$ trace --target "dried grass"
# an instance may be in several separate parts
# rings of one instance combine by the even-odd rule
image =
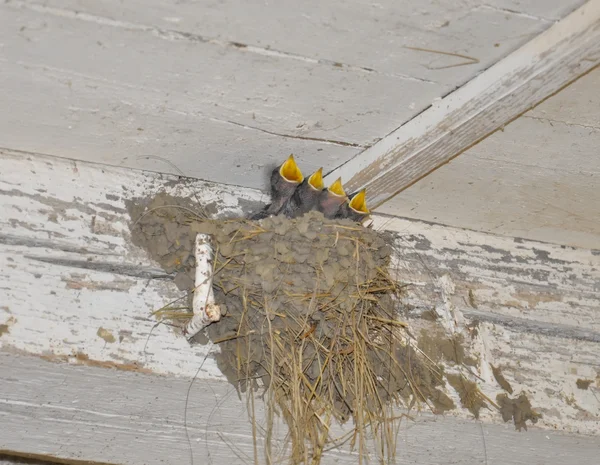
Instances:
[[[205,222],[196,226],[196,231],[212,234],[219,252],[216,258],[215,288],[217,300],[228,308],[225,320],[209,327],[209,337],[221,345],[219,365],[241,391],[247,391],[250,409],[254,404],[254,396],[263,388],[267,411],[267,419],[264,434],[266,463],[274,463],[273,438],[274,417],[280,414],[289,428],[289,463],[319,464],[327,447],[347,441],[358,451],[360,464],[367,458],[367,443],[374,441],[379,463],[394,463],[400,417],[396,405],[412,406],[428,401],[436,387],[442,384],[438,369],[411,347],[404,329],[406,324],[398,319],[396,296],[401,292],[401,286],[392,279],[388,271],[390,253],[383,239],[375,232],[346,222],[337,223],[311,213],[301,220],[267,219],[259,224],[247,221]],[[350,418],[354,421],[352,431],[348,437],[334,438],[331,432],[332,421],[344,423]],[[333,280],[327,267],[343,259],[352,266],[337,267]],[[314,258],[327,248],[327,259]]]

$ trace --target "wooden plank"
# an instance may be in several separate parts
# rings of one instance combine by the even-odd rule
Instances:
[[[357,73],[347,69],[317,63],[249,53],[238,47],[224,48],[185,33],[157,32],[151,27],[130,25],[101,19],[87,20],[74,12],[63,14],[29,8],[30,3],[15,1],[0,4],[0,40],[2,44],[0,84],[6,90],[0,98],[0,106],[13,109],[0,117],[0,147],[52,154],[136,168],[152,169],[252,187],[263,187],[261,180],[265,166],[294,151],[306,170],[317,169],[326,153],[329,167],[344,162],[366,144],[410,118],[439,94],[439,86],[432,83],[381,74]],[[390,88],[390,93],[373,95],[373,89]],[[389,105],[390,96],[395,99],[394,105]],[[157,163],[157,156],[167,161]]]
[[[0,354],[0,424],[4,432],[0,436],[0,450],[58,457],[62,459],[92,460],[125,465],[176,463],[253,464],[252,434],[249,422],[245,421],[246,405],[231,392],[231,387],[220,381],[198,380],[190,387],[190,380],[51,363],[28,357]],[[569,465],[573,463],[595,463],[597,456],[597,438],[564,434],[558,431],[545,431],[533,428],[526,433],[517,433],[512,427],[461,420],[450,416],[434,418],[424,414],[416,417],[415,421],[403,423],[398,438],[398,463],[426,465],[451,462],[460,465],[475,463]],[[323,464],[356,464],[357,456],[344,449],[326,454]],[[256,416],[261,422],[262,412],[259,405]],[[259,450],[259,463],[263,463],[262,450]]]
[[[360,74],[384,74],[437,83],[444,87],[444,93],[458,86],[523,44],[526,40],[550,26],[552,20],[561,18],[580,4],[581,0],[547,0],[533,9],[532,5],[524,5],[522,9],[506,7],[505,0],[491,0],[484,5],[476,0],[453,2],[422,1],[416,11],[411,0],[385,0],[375,3],[307,0],[301,3],[285,0],[272,4],[257,2],[241,5],[233,0],[224,0],[217,5],[201,2],[189,2],[173,5],[155,0],[131,0],[125,3],[114,0],[91,2],[79,0],[51,0],[43,2],[26,1],[26,7],[54,14],[79,13],[80,20],[120,22],[123,26],[135,24],[166,31],[176,31],[201,37],[215,45],[243,48],[246,53],[280,57],[286,60],[319,63],[323,66],[341,67]]]
[[[492,235],[400,218],[377,217],[375,224],[382,228],[400,232],[396,240],[397,266],[400,277],[418,283],[412,293],[415,300],[410,303],[416,308],[428,308],[427,302],[440,295],[444,287],[439,280],[447,274],[454,286],[451,294],[446,294],[452,305],[466,311],[481,310],[492,316],[515,317],[541,324],[558,325],[553,335],[558,336],[568,328],[592,331],[589,340],[600,341],[600,326],[598,319],[600,288],[600,255],[597,251]]]
[[[439,169],[419,181],[380,207],[380,212],[488,232],[579,247],[600,249],[600,223],[598,219],[598,208],[600,197],[597,180],[600,175],[600,157],[594,156],[600,143],[600,129],[542,119],[521,117]],[[585,106],[580,106],[580,111],[585,114]]]
[[[553,96],[523,115],[522,118],[536,119],[546,121],[551,124],[558,123],[592,129],[600,129],[600,115],[597,109],[600,105],[600,96],[597,91],[600,86],[600,69],[597,68],[574,82]]]
[[[390,198],[538,103],[570,82],[597,66],[600,61],[600,0],[591,0],[521,48],[480,75],[377,143],[329,175],[327,181],[342,175],[351,190],[365,186],[370,192],[372,206],[377,207]]]
[[[88,363],[107,363],[130,369],[141,369],[162,373],[177,373],[190,377],[197,371],[197,359],[206,355],[206,346],[195,346],[192,350],[183,338],[175,338],[167,326],[157,326],[150,313],[182,295],[173,284],[173,276],[167,275],[141,251],[131,245],[127,225],[130,220],[125,205],[125,199],[147,196],[166,188],[174,194],[197,198],[214,213],[241,214],[243,206],[257,206],[261,193],[254,191],[236,192],[236,189],[200,182],[189,184],[158,175],[58,159],[30,157],[26,154],[2,152],[0,159],[2,210],[0,224],[1,272],[0,287],[1,314],[8,331],[0,340],[0,345],[22,351]],[[210,363],[205,366],[206,376],[221,376],[215,365]],[[97,334],[101,327],[117,340],[111,344]],[[81,325],[80,317],[88,323]]]
[[[152,173],[128,170],[36,155],[3,151],[0,157],[0,284],[0,300],[1,350],[28,353],[48,359],[134,371],[193,378],[209,346],[189,345],[182,337],[163,325],[156,327],[150,313],[182,295],[174,286],[172,279],[129,241],[126,200],[151,196],[162,190],[197,201],[212,213],[238,214],[258,206],[259,192]],[[492,399],[501,391],[489,374],[490,364],[505,366],[505,374],[517,392],[526,392],[536,408],[546,412],[539,426],[598,435],[599,404],[594,400],[595,390],[577,389],[577,378],[595,380],[600,369],[600,327],[597,316],[599,309],[600,256],[594,251],[521,240],[419,222],[378,216],[375,227],[397,232],[395,270],[398,280],[411,284],[403,302],[412,310],[406,315],[417,334],[423,311],[433,309],[450,331],[463,331],[468,323],[479,321],[478,336],[470,340],[479,359],[478,375],[485,381],[484,390]],[[223,379],[213,359],[209,357],[199,375],[200,379]],[[484,421],[498,421],[496,413],[483,414]]]
[[[482,7],[474,0],[457,4],[428,0],[416,13],[410,1],[386,1],[368,6],[341,1],[264,4],[260,2],[240,7],[234,0],[220,3],[188,2],[173,5],[155,0],[84,2],[78,0],[42,2],[16,0],[0,3],[0,84],[5,90],[0,97],[0,107],[12,109],[0,116],[0,147],[4,147],[175,174],[263,189],[262,177],[265,167],[289,153],[295,153],[308,173],[323,165],[332,170],[427,107],[436,98],[452,90],[548,26],[549,21]]]
[[[484,5],[488,8],[496,9],[508,13],[527,15],[556,21],[561,19],[578,7],[584,4],[586,0],[581,0],[577,2],[559,2],[532,0],[495,0]]]
[[[600,405],[597,400],[597,391],[585,391],[577,387],[577,379],[590,379],[600,387],[600,327],[597,323],[600,310],[600,254],[596,251],[492,235],[406,219],[377,217],[375,224],[379,227],[399,232],[396,243],[398,278],[412,283],[404,302],[411,310],[409,320],[418,334],[418,316],[433,308],[448,331],[469,335],[471,349],[478,359],[477,376],[483,381],[481,390],[493,399],[499,392],[490,367],[499,365],[516,392],[526,392],[532,403],[545,415],[542,424],[546,427],[591,434],[598,434],[591,418],[600,419]],[[476,324],[477,330],[474,334],[464,330],[470,324]],[[482,418],[490,419],[487,411]]]
[[[487,232],[594,249],[600,248],[600,223],[596,220],[600,198],[596,180],[600,173],[600,158],[595,155],[600,144],[600,97],[597,91],[600,86],[600,69],[599,67],[470,149],[463,154],[419,181],[380,207],[378,212],[404,216]]]
[[[0,76],[3,89],[19,85],[22,93],[12,92],[0,97],[3,108],[13,108],[14,111],[0,115],[0,147],[8,147],[92,161],[100,161],[106,164],[174,174],[186,173],[197,178],[235,185],[247,185],[268,190],[265,185],[266,173],[271,165],[276,166],[286,154],[294,153],[306,172],[319,168],[325,152],[330,163],[341,163],[358,151],[356,147],[266,133],[210,116],[174,108],[159,111],[159,97],[143,90],[134,93],[128,86],[100,83],[83,76],[74,76],[67,71],[39,69],[34,73],[27,71],[28,66],[2,62]]]

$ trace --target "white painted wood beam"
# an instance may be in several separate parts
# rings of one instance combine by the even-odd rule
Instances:
[[[350,191],[363,187],[368,189],[370,207],[375,208],[415,182],[509,122],[574,80],[600,64],[600,0],[591,0],[522,47],[443,99],[434,102],[431,107],[328,175],[325,180],[329,183],[340,175]]]
[[[151,196],[161,191],[201,204],[207,211],[241,215],[250,203],[260,199],[260,192],[170,176],[23,153],[0,150],[0,352],[25,353],[52,360],[190,379],[197,375],[200,384],[223,379],[214,359],[209,355],[198,374],[200,364],[211,349],[211,345],[189,344],[183,334],[157,322],[151,313],[185,295],[174,286],[173,278],[130,241],[128,201]],[[481,371],[490,365],[500,366],[516,393],[526,392],[535,408],[543,409],[544,417],[536,426],[597,435],[600,407],[595,397],[600,387],[600,324],[598,317],[600,294],[600,256],[594,251],[503,237],[411,220],[376,216],[375,227],[396,233],[394,273],[398,280],[409,285],[405,300],[408,321],[417,335],[422,313],[434,309],[439,315],[479,324],[477,343],[486,348],[481,354]],[[492,399],[501,391],[496,382],[486,380],[481,389]],[[0,414],[0,433],[13,423],[11,417]],[[579,378],[596,383],[586,391],[576,387]],[[496,412],[482,412],[483,422],[498,421]],[[0,392],[8,385],[0,377]],[[466,411],[459,410],[456,415],[471,416]]]
[[[190,380],[178,378],[49,363],[36,358],[0,353],[0,452],[55,457],[66,463],[107,463],[123,465],[205,464],[220,465],[240,465],[255,464],[251,425],[247,420],[247,407],[227,383],[215,380],[197,379],[190,388]],[[456,465],[489,464],[501,465],[524,464],[564,465],[597,463],[598,438],[530,428],[527,432],[515,432],[513,425],[486,424],[457,418],[420,414],[413,421],[403,420],[397,438],[397,464],[433,465],[451,462]],[[343,448],[326,453],[322,465],[349,465],[358,463],[357,455]],[[256,403],[257,422],[262,423],[264,415],[261,403]],[[258,463],[264,463],[262,443],[259,438]],[[336,426],[331,435],[337,437],[342,431]],[[283,437],[284,430],[279,430],[277,439]],[[283,454],[280,460],[287,463]]]

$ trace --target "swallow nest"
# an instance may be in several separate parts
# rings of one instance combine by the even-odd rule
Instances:
[[[195,234],[210,234],[214,251],[213,287],[217,304],[224,310],[221,320],[206,327],[207,336],[221,348],[216,357],[221,370],[236,388],[251,395],[261,389],[265,395],[267,416],[265,438],[268,451],[274,414],[283,417],[289,428],[290,462],[319,464],[324,448],[348,440],[362,452],[373,440],[382,460],[393,460],[397,416],[392,407],[398,402],[408,406],[441,394],[436,388],[441,382],[407,342],[404,325],[398,318],[396,297],[401,289],[389,274],[391,251],[389,242],[382,234],[347,220],[327,220],[318,212],[310,212],[296,220],[274,215],[259,221],[240,220],[214,220],[190,218],[183,209],[163,207],[176,203],[174,198],[157,198],[147,207],[154,207],[152,215],[143,216],[132,230],[134,241],[153,253],[166,270],[194,275],[190,264]],[[343,424],[351,418],[354,424],[349,437],[334,438],[330,428],[334,419]]]
[[[312,212],[293,220],[277,216],[257,222],[246,221],[206,222],[197,225],[195,231],[212,235],[215,252],[215,272],[213,285],[217,302],[228,309],[225,317],[207,328],[208,336],[221,347],[217,362],[230,381],[242,391],[266,388],[268,404],[284,418],[290,430],[292,463],[318,463],[324,447],[331,440],[328,431],[332,418],[342,423],[353,417],[357,441],[364,441],[367,428],[386,442],[386,421],[391,419],[390,403],[402,396],[406,398],[411,388],[395,357],[400,351],[405,355],[403,324],[397,320],[394,296],[400,289],[388,273],[391,249],[381,235],[347,220],[327,220],[319,212]]]

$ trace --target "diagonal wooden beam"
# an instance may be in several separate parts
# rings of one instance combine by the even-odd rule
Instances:
[[[591,0],[528,43],[428,109],[391,133],[328,175],[326,182],[342,177],[349,191],[367,187],[370,207],[375,208],[506,124],[584,74],[600,64],[600,0]]]

